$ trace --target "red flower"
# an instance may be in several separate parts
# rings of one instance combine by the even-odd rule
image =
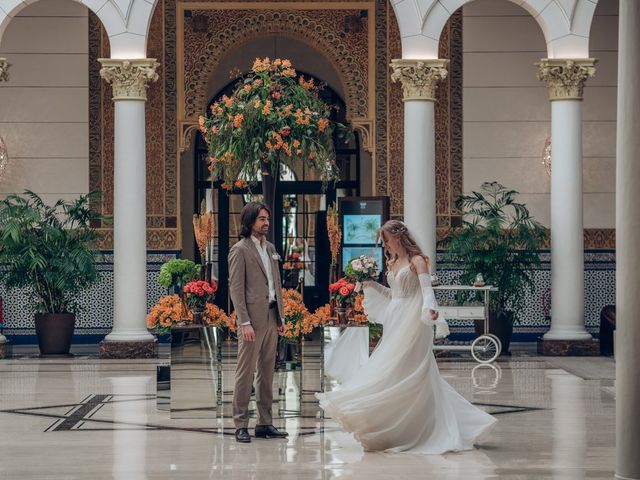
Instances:
[[[351,292],[351,291],[347,286],[344,286],[340,287],[339,291],[338,291],[340,295],[344,296],[348,296]]]
[[[300,254],[298,253],[292,253],[291,258],[291,259],[296,260],[300,258]]]

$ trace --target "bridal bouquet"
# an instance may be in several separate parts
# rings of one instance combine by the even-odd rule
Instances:
[[[345,269],[345,275],[348,279],[356,282],[356,292],[361,291],[361,283],[368,280],[376,281],[380,275],[380,271],[376,261],[372,256],[363,255],[351,260],[350,260]]]

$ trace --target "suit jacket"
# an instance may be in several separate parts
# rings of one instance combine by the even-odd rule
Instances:
[[[251,238],[243,238],[232,247],[229,253],[229,290],[236,314],[237,326],[250,321],[254,329],[261,329],[268,326],[269,308],[269,292],[267,275],[259,253]],[[265,240],[269,257],[271,264],[280,321],[284,317],[284,313],[281,289],[281,281],[278,261],[272,257],[277,253],[274,245]]]

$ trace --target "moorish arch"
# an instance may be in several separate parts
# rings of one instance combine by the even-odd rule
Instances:
[[[363,30],[360,43],[347,43],[338,33],[338,28],[331,28],[331,11],[315,10],[303,11],[262,10],[238,13],[226,10],[224,28],[218,30],[204,42],[197,42],[188,22],[184,22],[184,82],[178,84],[178,88],[184,88],[183,97],[179,92],[178,97],[184,121],[182,140],[188,142],[194,123],[209,99],[210,82],[221,62],[232,51],[237,50],[238,45],[244,45],[266,36],[288,37],[305,44],[325,58],[337,73],[341,85],[334,86],[343,93],[346,106],[347,118],[362,131],[364,137],[372,143],[373,135],[369,130],[373,125],[372,119],[374,94],[372,90],[370,69],[373,62],[366,62],[370,57],[367,28]],[[209,25],[218,25],[218,12],[213,10],[199,10],[196,14],[208,17]]]

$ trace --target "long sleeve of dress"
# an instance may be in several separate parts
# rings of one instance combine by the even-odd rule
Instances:
[[[431,311],[439,312],[439,307],[436,300],[433,288],[431,284],[431,279],[430,275],[426,273],[423,273],[418,276],[423,296],[423,302],[421,316],[422,322],[429,326],[436,326],[436,338],[443,338],[449,335],[449,329],[445,318],[439,313],[438,318],[434,321],[431,317]]]
[[[363,283],[363,291],[364,295],[363,302],[363,306],[366,314],[370,322],[376,323],[384,325],[383,316],[384,318],[384,312],[392,297],[390,288],[385,287],[377,282],[369,281]]]

